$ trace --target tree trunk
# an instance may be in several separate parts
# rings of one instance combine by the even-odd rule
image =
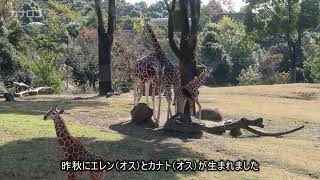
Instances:
[[[290,28],[292,24],[292,11],[293,5],[292,0],[288,0],[288,21],[289,27],[287,33],[287,42],[289,50],[290,60],[291,60],[289,76],[289,83],[295,83],[296,81],[296,77],[297,59],[297,55],[296,44],[293,40],[293,38],[291,34],[292,32],[291,28]]]
[[[196,68],[195,53],[197,42],[197,33],[199,24],[200,6],[200,0],[191,0],[193,1],[185,0],[179,0],[180,10],[183,23],[181,24],[183,25],[180,40],[180,47],[178,47],[174,39],[173,28],[174,24],[173,20],[175,14],[176,0],[173,0],[170,6],[167,0],[164,0],[169,13],[168,26],[168,34],[170,46],[177,57],[178,57],[181,77],[181,84],[185,85],[194,79],[196,72]],[[186,114],[190,114],[189,103],[186,103],[185,112]],[[195,104],[193,103],[194,108],[194,112],[191,113],[195,115]],[[189,23],[189,18],[191,18],[191,26]]]
[[[114,25],[115,19],[115,0],[109,0],[108,21],[108,32],[105,31],[103,18],[102,17],[101,9],[100,0],[95,0],[95,7],[98,20],[98,41],[99,63],[98,61],[99,67],[99,91],[100,95],[105,95],[109,92],[113,92],[112,85],[112,72],[111,65],[112,57],[111,55],[113,40]]]
[[[291,47],[292,49],[292,53],[290,53],[291,64],[290,65],[289,79],[289,83],[296,83],[296,75],[297,63],[297,59],[295,47]]]

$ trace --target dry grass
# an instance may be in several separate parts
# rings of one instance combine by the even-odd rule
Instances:
[[[204,107],[219,108],[225,118],[250,117],[248,118],[264,117],[266,129],[270,131],[285,130],[303,124],[307,126],[302,130],[281,138],[265,137],[255,137],[245,131],[241,138],[232,138],[228,135],[217,136],[205,133],[201,138],[180,137],[176,138],[158,130],[148,130],[123,123],[129,119],[132,106],[132,94],[126,94],[110,98],[98,97],[93,95],[60,96],[40,96],[21,99],[14,103],[0,103],[0,124],[3,131],[0,131],[0,179],[43,179],[61,179],[65,177],[64,173],[59,172],[56,163],[62,158],[60,150],[55,141],[53,125],[39,120],[42,114],[54,104],[58,104],[66,109],[65,119],[70,121],[71,130],[85,145],[103,156],[113,159],[202,159],[227,160],[254,159],[260,162],[261,172],[192,172],[187,173],[175,172],[144,173],[140,172],[128,173],[110,173],[108,179],[236,179],[260,179],[305,179],[320,178],[320,142],[320,85],[302,84],[293,84],[291,85],[254,86],[215,88],[206,87],[201,89],[200,101]],[[162,124],[164,123],[166,104],[163,99],[162,108]],[[48,166],[41,164],[41,162],[49,162]],[[73,99],[79,96],[84,99],[78,100]]]

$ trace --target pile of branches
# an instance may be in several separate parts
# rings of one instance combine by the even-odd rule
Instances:
[[[5,98],[7,102],[8,101],[13,101],[15,96],[16,97],[30,96],[37,95],[42,95],[53,94],[54,92],[53,88],[51,87],[40,87],[34,88],[22,82],[7,81],[4,85],[5,85],[5,88],[10,89],[14,89],[14,92],[3,92],[3,95],[0,95],[0,98]]]

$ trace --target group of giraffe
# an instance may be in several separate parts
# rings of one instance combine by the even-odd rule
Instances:
[[[167,113],[167,121],[172,115],[171,108],[170,108],[172,101],[172,94],[171,90],[173,86],[174,96],[175,111],[184,113],[184,109],[186,102],[190,102],[190,112],[193,112],[193,101],[197,104],[199,111],[199,118],[201,121],[201,106],[198,99],[199,93],[198,88],[203,84],[205,80],[210,74],[209,70],[205,69],[200,75],[183,87],[181,83],[181,78],[180,74],[179,67],[174,65],[167,57],[165,53],[162,49],[150,24],[146,23],[144,27],[144,34],[150,38],[152,43],[153,51],[150,53],[137,60],[134,66],[133,78],[134,84],[134,105],[136,106],[139,102],[143,93],[142,90],[145,85],[145,93],[147,104],[149,104],[148,99],[149,94],[150,86],[152,87],[152,96],[153,110],[155,110],[155,92],[158,88],[158,96],[159,100],[158,107],[158,112],[157,117],[153,116],[157,124],[159,125],[160,115],[161,95],[164,90],[164,95],[166,98],[168,104]]]
[[[178,67],[173,65],[168,59],[160,46],[150,25],[146,24],[144,30],[146,34],[150,36],[153,44],[154,51],[144,56],[135,63],[134,74],[133,73],[134,81],[134,104],[136,105],[141,100],[143,85],[145,88],[148,104],[148,98],[150,86],[152,84],[152,94],[153,108],[155,108],[155,92],[157,87],[159,87],[159,100],[158,115],[155,122],[159,123],[160,113],[161,93],[163,90],[168,104],[167,120],[172,114],[170,106],[172,101],[172,97],[171,88],[173,87],[174,91],[176,112],[183,112],[186,101],[194,102],[198,105],[200,113],[201,111],[201,106],[198,99],[199,92],[198,89],[203,83],[210,73],[206,68],[199,76],[185,86],[182,86]],[[80,141],[71,135],[64,120],[61,115],[64,111],[58,109],[55,104],[45,115],[43,120],[53,119],[55,125],[56,135],[58,140],[58,144],[63,148],[65,159],[69,161],[76,161],[97,162],[97,161],[106,162],[102,158],[89,151],[82,145]],[[77,174],[87,173],[91,180],[101,180],[104,175],[104,171],[68,171],[68,180],[77,180]],[[190,105],[191,109],[193,106]],[[201,113],[200,114],[200,120],[201,118]]]

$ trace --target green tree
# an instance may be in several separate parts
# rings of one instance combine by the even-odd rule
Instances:
[[[148,9],[148,16],[154,18],[159,18],[166,17],[168,14],[165,3],[162,1],[158,1],[158,2],[151,4]]]
[[[6,38],[0,37],[0,76],[3,80],[4,79],[12,75],[17,68],[16,51],[13,45],[9,43],[9,42]]]
[[[214,0],[210,0],[207,5],[206,5],[202,7],[203,9],[203,14],[208,15],[206,16],[211,16],[211,17],[216,14],[222,13],[223,11],[223,10],[220,3],[218,1]]]
[[[21,44],[23,44],[23,42],[22,42],[26,37],[27,36],[24,28],[21,24],[19,20],[13,20],[9,22],[8,22],[6,26],[8,31],[8,33],[7,37],[10,43],[14,45],[18,50],[21,50]]]
[[[212,73],[212,77],[209,77],[208,83],[216,85],[222,85],[227,84],[229,79],[230,73],[230,65],[231,65],[225,53],[223,45],[218,41],[218,29],[217,24],[212,23],[208,23],[204,28],[203,31],[200,36],[201,38],[201,42],[199,47],[201,58],[201,63],[205,64],[207,66],[212,67],[216,67]]]
[[[213,71],[212,82],[216,84],[221,85],[229,83],[234,84],[238,84],[238,78],[241,70],[245,69],[250,66],[253,62],[253,51],[257,48],[253,41],[247,35],[243,24],[232,19],[233,18],[225,17],[216,24],[211,23],[206,25],[201,35],[202,39],[200,47],[200,50],[204,64],[215,67],[215,70]]]
[[[10,11],[12,10],[12,0],[0,0],[0,22],[3,21],[9,17],[10,17],[11,13],[10,15]]]
[[[134,18],[133,21],[133,31],[136,32],[142,32],[143,30],[144,24],[144,20],[141,18]]]
[[[256,39],[262,39],[279,38],[286,42],[290,59],[290,75],[289,82],[293,83],[296,82],[296,78],[297,64],[303,61],[302,41],[304,37],[305,33],[319,26],[320,22],[320,4],[319,0],[271,0],[273,1],[265,0],[246,0],[249,4],[246,10],[246,15],[245,22],[247,31],[255,35]]]
[[[52,86],[57,94],[63,90],[63,85],[62,80],[60,76],[57,72],[63,63],[64,57],[63,49],[62,45],[65,41],[68,36],[68,33],[66,25],[55,21],[57,18],[52,16],[51,18],[47,19],[46,27],[38,29],[33,30],[34,37],[33,38],[32,45],[33,53],[31,62],[27,64],[32,71],[36,77],[33,82],[33,86]]]
[[[312,51],[307,58],[307,59],[304,63],[305,74],[307,75],[307,79],[312,82],[320,82],[320,45],[313,45],[311,50],[308,51]]]

